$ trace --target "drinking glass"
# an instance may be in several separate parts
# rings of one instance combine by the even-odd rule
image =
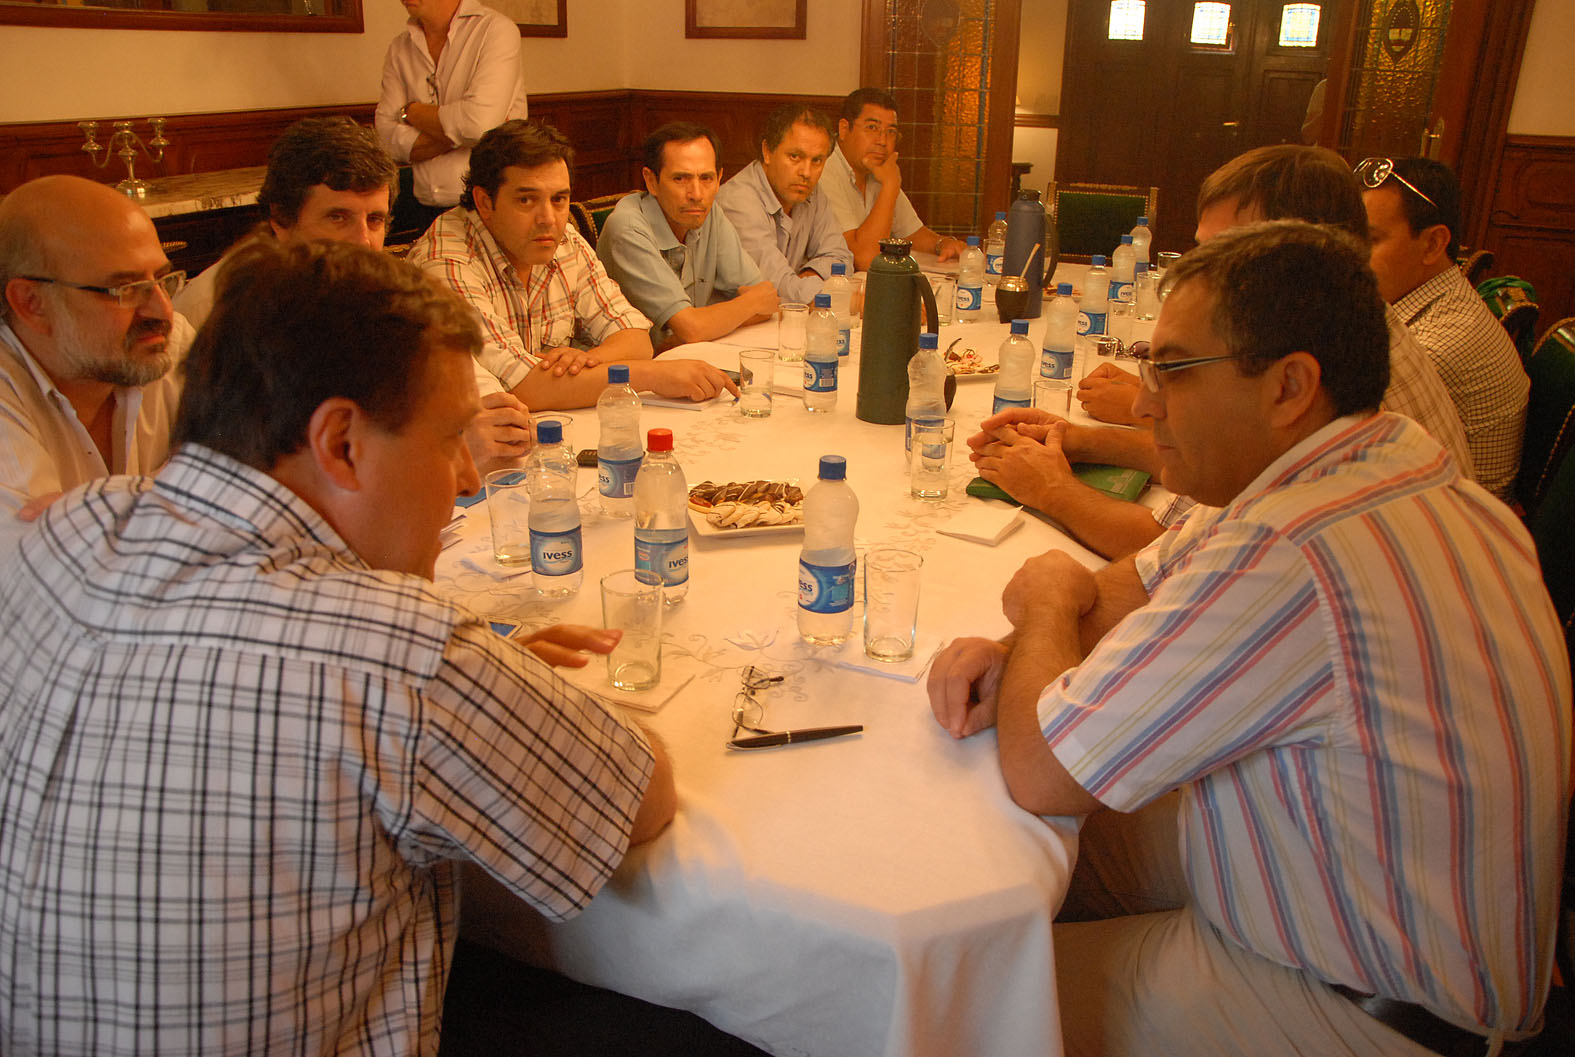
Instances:
[[[500,565],[507,567],[530,566],[531,550],[529,532],[529,496],[526,473],[516,469],[501,469],[490,472],[485,478],[485,500],[491,527],[494,560]]]
[[[955,421],[949,418],[914,419],[910,455],[910,492],[913,497],[926,501],[937,502],[945,499],[949,489],[949,460],[955,436]]]
[[[738,402],[739,411],[744,417],[759,418],[768,417],[772,411],[772,390],[777,354],[769,350],[742,350],[739,355],[740,365],[740,394]]]
[[[808,306],[802,303],[788,302],[780,304],[780,312],[778,338],[778,357],[784,361],[802,361],[805,349]]]
[[[662,584],[650,574],[626,568],[604,576],[601,581],[601,591],[604,625],[608,629],[621,629],[623,634],[607,658],[608,678],[614,687],[627,691],[642,691],[654,686],[660,681],[663,596]]]
[[[914,653],[922,566],[922,558],[912,551],[895,548],[882,548],[869,551],[863,559],[865,605],[863,630],[866,655],[877,660],[891,662],[907,660]]]

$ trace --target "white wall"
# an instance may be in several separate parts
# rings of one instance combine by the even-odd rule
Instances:
[[[367,103],[375,100],[385,46],[405,22],[404,8],[394,0],[364,0],[365,31],[361,34],[274,34],[99,30],[0,26],[0,123]],[[693,41],[683,38],[683,7],[674,0],[574,0],[569,5],[569,37],[522,39],[528,94],[634,88],[843,94],[857,86],[861,5],[851,0],[809,0],[807,41]]]
[[[1507,127],[1509,134],[1575,136],[1575,108],[1569,104],[1570,67],[1567,49],[1575,38],[1575,4],[1567,0],[1538,0],[1534,9],[1516,92]]]

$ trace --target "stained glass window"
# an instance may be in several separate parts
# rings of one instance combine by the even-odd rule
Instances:
[[[1229,42],[1231,7],[1230,3],[1210,2],[1194,3],[1194,9],[1190,40],[1192,44],[1221,47],[1227,46]]]
[[[1293,3],[1284,5],[1278,43],[1283,47],[1315,47],[1317,43],[1320,9],[1320,5],[1312,3]]]
[[[1108,39],[1115,40],[1134,40],[1141,41],[1143,37],[1146,0],[1111,0],[1110,9]]]

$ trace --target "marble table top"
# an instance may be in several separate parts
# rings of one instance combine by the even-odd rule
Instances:
[[[156,218],[202,212],[255,204],[266,170],[265,165],[246,168],[155,178],[147,197],[137,200],[151,217]]]

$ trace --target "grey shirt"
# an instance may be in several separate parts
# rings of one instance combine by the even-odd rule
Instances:
[[[818,188],[790,214],[786,212],[769,183],[761,163],[757,160],[728,180],[717,194],[716,205],[722,209],[736,230],[746,251],[755,261],[765,279],[773,283],[780,296],[786,300],[809,303],[830,274],[832,263],[843,262],[851,275],[855,262],[829,203]],[[800,277],[799,270],[811,269],[816,275]]]

